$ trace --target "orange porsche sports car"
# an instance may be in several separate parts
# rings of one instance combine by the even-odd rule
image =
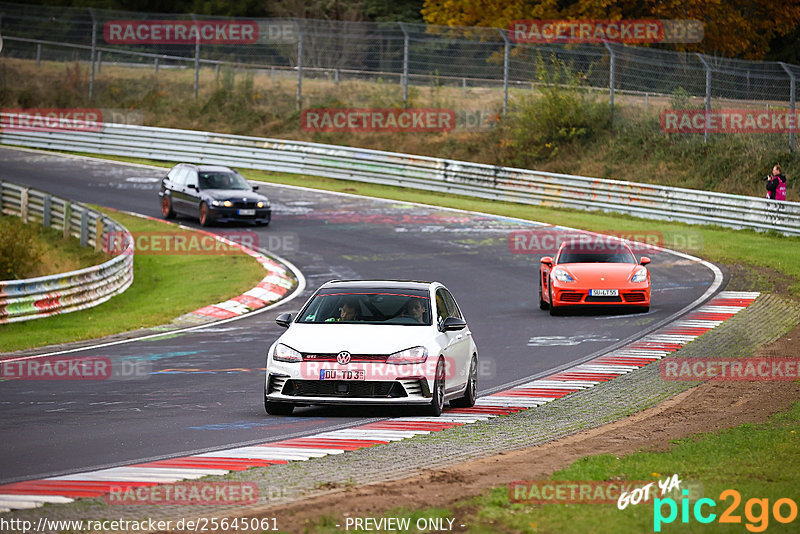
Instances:
[[[540,261],[539,294],[540,309],[549,309],[551,315],[558,315],[566,309],[594,306],[633,307],[643,312],[649,311],[651,285],[649,272],[644,266],[651,262],[646,256],[638,262],[627,243],[605,241],[601,243],[587,242],[575,243],[563,242],[555,257],[543,257]]]

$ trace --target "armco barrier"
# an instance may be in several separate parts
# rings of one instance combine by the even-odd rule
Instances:
[[[647,218],[762,230],[773,230],[789,235],[800,235],[800,203],[663,186],[534,171],[437,158],[322,144],[151,127],[105,124],[100,132],[68,130],[48,131],[2,130],[0,143],[30,147],[148,158],[156,160],[183,161],[320,176],[399,186],[535,205],[626,213]]]
[[[34,222],[63,231],[64,236],[73,236],[79,239],[82,246],[93,246],[97,250],[104,250],[104,235],[123,236],[122,253],[99,265],[66,273],[21,280],[0,281],[0,324],[23,321],[79,310],[95,306],[126,290],[133,282],[133,238],[126,228],[107,216],[80,204],[71,202],[44,192],[14,184],[6,181],[0,181],[0,208],[4,214],[19,216],[25,223]]]

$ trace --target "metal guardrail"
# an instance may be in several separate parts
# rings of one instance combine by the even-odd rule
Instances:
[[[550,173],[414,155],[322,144],[184,130],[125,125],[105,124],[100,132],[74,131],[1,131],[0,143],[39,148],[119,155],[169,161],[187,161],[281,172],[304,174],[398,186],[555,208],[570,208],[630,214],[641,217],[697,224],[710,224],[739,229],[773,230],[788,235],[800,235],[800,203],[623,181]]]
[[[133,282],[133,239],[129,231],[108,216],[80,204],[57,197],[45,192],[0,180],[0,209],[3,214],[18,216],[26,223],[39,223],[49,227],[62,230],[64,237],[72,236],[80,239],[81,246],[92,246],[97,250],[107,250],[106,242],[113,236],[115,248],[123,250],[120,254],[102,264],[66,273],[21,280],[0,281],[0,324],[23,321],[80,310],[98,305],[125,291]]]

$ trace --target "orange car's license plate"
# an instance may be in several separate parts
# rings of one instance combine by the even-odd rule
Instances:
[[[332,370],[324,369],[320,371],[320,380],[365,380],[365,370]]]
[[[619,296],[619,290],[615,289],[593,289],[590,293],[591,296]]]

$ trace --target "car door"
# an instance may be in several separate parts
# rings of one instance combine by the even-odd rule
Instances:
[[[456,362],[456,374],[457,382],[462,389],[468,378],[470,364],[472,355],[471,351],[472,345],[471,341],[472,335],[468,326],[463,329],[451,333],[455,334],[454,355]],[[464,318],[452,294],[448,290],[442,289],[449,316],[464,320]]]
[[[466,365],[464,361],[465,329],[456,331],[443,331],[443,324],[451,312],[448,308],[447,302],[449,293],[446,289],[440,287],[436,292],[435,298],[436,304],[436,319],[439,332],[437,340],[445,359],[446,366],[446,387],[445,392],[449,393],[463,389],[466,379],[464,371]]]
[[[199,216],[200,197],[198,175],[197,169],[189,167],[186,177],[186,183],[183,192],[187,213],[195,217]]]
[[[169,180],[168,189],[169,189],[173,210],[178,213],[186,213],[185,202],[183,192],[185,185],[187,170],[186,166],[181,165],[172,170],[168,176]]]

